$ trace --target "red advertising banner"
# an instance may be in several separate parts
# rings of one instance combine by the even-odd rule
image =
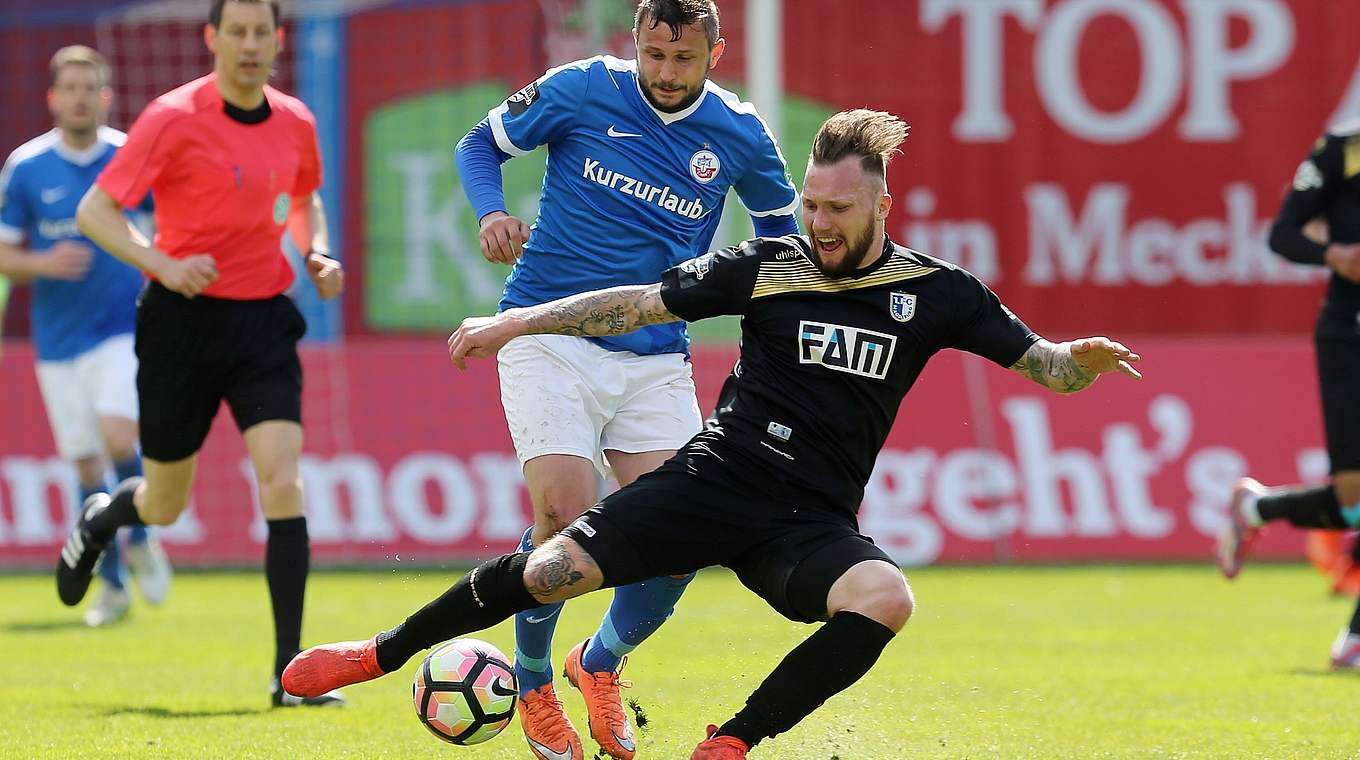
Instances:
[[[1144,383],[1108,376],[1083,393],[1061,397],[981,360],[949,351],[937,357],[906,401],[865,494],[860,526],[903,563],[1021,561],[1207,559],[1233,481],[1248,472],[1270,484],[1320,480],[1327,475],[1309,347],[1297,341],[1202,342],[1148,338],[1129,342],[1144,355]],[[314,556],[319,563],[427,563],[483,557],[511,548],[529,520],[528,500],[499,407],[495,363],[481,360],[463,375],[449,366],[442,340],[362,340],[337,349],[305,349],[307,438],[302,469]],[[33,374],[31,350],[10,342],[0,363],[0,387],[6,389],[0,419],[0,565],[46,567],[54,561],[75,501],[73,469],[55,457]],[[262,556],[264,535],[244,448],[227,414],[221,414],[203,451],[191,510],[162,534],[176,563],[184,565],[255,564]],[[702,404],[709,409],[736,351],[702,348],[694,355]],[[1260,557],[1299,557],[1302,536],[1287,528],[1274,528],[1258,546]]]
[[[1037,330],[1056,333],[1258,334],[1309,331],[1326,271],[1291,265],[1268,251],[1264,235],[1297,166],[1327,124],[1360,112],[1360,38],[1336,30],[1360,28],[1360,3],[1307,0],[900,0],[801,0],[783,5],[784,103],[779,139],[792,165],[800,166],[820,119],[839,109],[865,106],[894,112],[912,124],[911,136],[891,171],[890,235],[922,250],[962,264],[988,281]],[[423,329],[420,317],[375,301],[399,289],[411,300],[482,304],[499,291],[475,278],[478,252],[464,241],[474,228],[447,151],[485,113],[487,91],[503,97],[554,65],[598,52],[564,46],[537,2],[524,1],[374,9],[349,18],[349,208],[383,213],[348,213],[346,241],[364,250],[357,262],[382,283],[349,305],[349,324],[358,329]],[[722,4],[727,53],[712,74],[720,83],[741,88],[748,50],[744,2]],[[490,28],[518,30],[543,45],[502,45]],[[519,186],[528,187],[530,214],[538,182],[507,178],[512,209],[519,209]],[[611,40],[611,51],[631,59],[631,39],[624,30]],[[447,99],[440,109],[400,111],[423,97]],[[430,56],[431,36],[460,40]],[[436,276],[449,282],[436,301]]]

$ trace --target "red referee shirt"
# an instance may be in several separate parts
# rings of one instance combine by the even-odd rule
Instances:
[[[269,298],[285,291],[294,277],[280,246],[293,197],[308,195],[321,185],[321,164],[314,117],[301,101],[267,86],[264,92],[272,113],[260,124],[244,124],[227,116],[212,73],[152,100],[135,122],[124,145],[95,182],[124,208],[138,205],[149,190],[155,195],[156,247],[175,258],[204,253],[214,256],[220,277],[203,292],[208,296],[240,300]]]

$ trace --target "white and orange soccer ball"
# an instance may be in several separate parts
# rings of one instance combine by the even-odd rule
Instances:
[[[446,642],[427,656],[416,673],[413,686],[413,700],[418,718],[425,727],[440,739],[458,745],[478,744],[497,736],[511,721],[515,712],[518,688],[512,667],[504,654],[493,645],[477,639],[463,638]]]

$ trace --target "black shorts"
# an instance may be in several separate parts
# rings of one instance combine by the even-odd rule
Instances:
[[[282,295],[268,299],[244,301],[198,296],[190,300],[152,281],[139,300],[136,323],[137,384],[140,410],[140,436],[144,456],[157,461],[178,461],[199,451],[221,402],[225,399],[241,432],[261,422],[275,420],[301,422],[302,372],[296,344],[305,332],[305,321],[290,299]]]
[[[1316,356],[1326,438],[1332,473],[1349,470],[1360,470],[1360,324],[1356,308],[1327,304],[1318,318],[1315,334]]]
[[[635,483],[612,494],[566,528],[563,532],[581,545],[600,567],[607,586],[623,585],[658,576],[684,574],[718,564],[732,569],[743,583],[784,617],[801,622],[827,621],[827,598],[833,584],[850,568],[865,560],[893,561],[868,538],[859,533],[853,516],[822,504],[801,503],[775,483],[751,484],[752,472],[744,469],[740,480],[727,468],[686,448],[656,471],[642,476]]]

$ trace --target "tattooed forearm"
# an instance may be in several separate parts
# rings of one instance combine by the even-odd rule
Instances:
[[[648,325],[680,320],[666,309],[660,295],[660,285],[618,287],[586,293],[521,310],[518,316],[525,321],[530,333],[548,333],[581,336],[606,336],[626,333]]]
[[[581,581],[585,578],[584,568],[578,566],[577,562],[567,548],[559,542],[545,545],[542,550],[542,554],[531,559],[530,566],[526,569],[525,580],[526,588],[532,595],[541,600],[561,598],[558,592]]]
[[[1082,368],[1073,357],[1068,343],[1054,344],[1045,340],[1040,340],[1032,346],[1026,352],[1010,369],[1059,393],[1074,393],[1087,387],[1098,377],[1098,373]]]

